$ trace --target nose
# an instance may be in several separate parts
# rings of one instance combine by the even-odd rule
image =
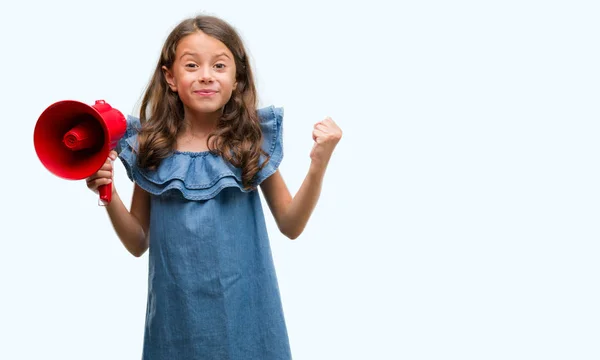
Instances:
[[[209,83],[213,81],[213,78],[211,68],[207,66],[203,66],[199,72],[199,81],[203,83]]]

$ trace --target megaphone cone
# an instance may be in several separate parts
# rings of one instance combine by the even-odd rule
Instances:
[[[70,100],[63,100],[50,105],[40,116],[36,124],[34,132],[34,144],[37,155],[42,164],[53,174],[64,179],[77,180],[86,178],[97,172],[105,162],[111,150],[115,147],[126,131],[126,120],[122,113],[101,99],[91,106],[81,102]],[[100,199],[105,205],[111,202],[112,184],[99,186]]]

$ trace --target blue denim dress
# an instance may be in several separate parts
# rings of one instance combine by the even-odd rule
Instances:
[[[153,172],[136,166],[137,132],[140,126],[139,119],[129,116],[127,130],[116,149],[127,171],[128,177],[151,195],[148,292],[143,351],[143,360],[251,360],[281,360],[292,359],[282,305],[260,198],[257,190],[244,191],[241,180],[241,171],[220,157],[207,152],[175,152]],[[283,109],[271,106],[258,110],[264,140],[263,148],[270,156],[270,161],[258,174],[258,184],[275,172],[283,158],[282,137]]]

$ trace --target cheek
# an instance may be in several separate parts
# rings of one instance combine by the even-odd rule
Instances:
[[[227,76],[223,76],[221,82],[229,88],[232,89],[235,82],[235,80],[233,76],[229,74],[225,75]]]
[[[189,87],[192,83],[194,80],[193,76],[190,75],[190,73],[182,73],[178,78],[178,85],[184,87]]]
[[[226,88],[228,94],[230,95],[233,91],[235,87],[234,86],[235,80],[233,79],[229,76],[222,78],[220,82],[223,89],[224,91]]]

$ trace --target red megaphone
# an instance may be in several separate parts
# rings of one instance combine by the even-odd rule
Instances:
[[[36,124],[34,132],[34,144],[37,155],[41,162],[50,172],[59,177],[71,180],[78,180],[86,178],[97,172],[105,162],[111,150],[115,148],[119,140],[124,136],[126,129],[126,120],[121,112],[113,108],[103,100],[99,100],[92,106],[74,100],[66,100],[57,102],[49,106],[40,116]],[[100,199],[103,205],[110,203],[112,192],[112,184],[99,186]]]

